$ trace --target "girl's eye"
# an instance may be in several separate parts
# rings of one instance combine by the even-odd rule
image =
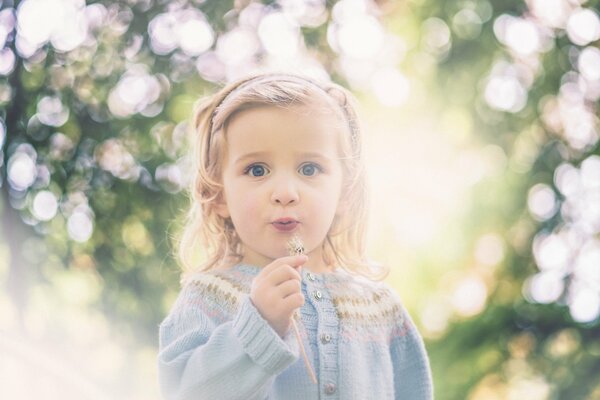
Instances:
[[[312,176],[316,175],[317,172],[322,172],[322,170],[318,165],[311,163],[310,164],[306,164],[303,166],[301,168],[302,173],[307,176]]]
[[[246,174],[250,173],[249,174],[254,177],[259,177],[263,176],[266,172],[266,170],[264,166],[257,164],[256,164],[248,166],[244,172]]]

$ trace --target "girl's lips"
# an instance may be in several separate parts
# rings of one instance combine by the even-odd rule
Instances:
[[[275,227],[276,231],[277,230],[281,232],[290,232],[296,229],[296,228],[299,224],[299,222],[293,221],[295,222],[283,223],[275,222],[271,224]]]

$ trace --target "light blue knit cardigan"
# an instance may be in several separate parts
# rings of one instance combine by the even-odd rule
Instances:
[[[423,342],[412,321],[395,292],[386,284],[354,276],[340,269],[332,273],[318,275],[302,270],[302,288],[306,301],[300,312],[302,322],[299,326],[305,349],[318,380],[318,385],[311,381],[292,329],[283,340],[262,317],[249,298],[250,284],[259,271],[257,266],[240,264],[227,270],[218,270],[197,274],[185,282],[170,313],[160,325],[158,367],[161,391],[164,399],[225,400],[309,400],[313,399],[370,400],[400,399],[407,400],[433,399],[433,390],[429,363]]]

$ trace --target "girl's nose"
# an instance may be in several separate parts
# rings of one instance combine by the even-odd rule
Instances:
[[[299,198],[298,189],[292,178],[287,178],[279,179],[275,184],[273,190],[271,198],[272,202],[277,204],[286,205],[293,203],[298,202]]]

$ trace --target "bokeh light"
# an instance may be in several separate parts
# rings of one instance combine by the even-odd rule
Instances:
[[[532,54],[539,51],[541,47],[541,35],[537,27],[533,21],[504,14],[497,18],[494,23],[494,31],[499,41],[520,55],[525,56]]]
[[[565,288],[563,274],[555,271],[551,271],[547,272],[540,272],[530,277],[525,281],[524,288],[524,296],[534,302],[545,304],[548,304],[556,301],[562,295]]]
[[[593,47],[586,47],[580,54],[578,60],[578,69],[585,79],[592,82],[600,80],[600,49]]]
[[[9,184],[16,190],[23,191],[30,187],[35,181],[37,174],[36,165],[37,153],[31,145],[27,144],[23,144],[18,146],[13,155],[9,158],[7,167]]]
[[[119,139],[110,139],[97,146],[94,156],[101,168],[112,173],[116,177],[126,180],[137,180],[140,172],[139,166],[137,165],[133,156],[125,147]]]
[[[488,292],[485,283],[479,278],[475,276],[465,278],[459,282],[454,291],[452,298],[452,304],[457,313],[462,316],[466,317],[475,315],[481,312],[484,308]]]
[[[69,109],[63,104],[59,98],[47,96],[40,99],[37,105],[37,118],[45,125],[57,127],[62,126],[67,120],[69,116]]]
[[[3,147],[5,142],[6,136],[6,125],[3,119],[1,117],[0,119],[0,151]]]
[[[8,48],[3,48],[5,49],[0,50],[0,75],[9,75],[14,69],[15,62],[16,58],[12,50]]]
[[[373,76],[372,83],[373,92],[380,102],[384,105],[390,107],[397,107],[402,105],[409,99],[410,93],[410,81],[401,73],[395,69],[389,68],[378,70]]]
[[[548,185],[538,184],[530,189],[528,199],[528,206],[530,211],[535,218],[542,221],[550,218],[555,214],[558,209],[558,203],[554,191]]]
[[[136,113],[140,113],[147,116],[151,116],[155,115],[162,110],[162,106],[159,102],[161,94],[161,86],[157,77],[149,75],[145,72],[143,66],[139,68],[132,67],[128,71],[111,91],[108,100],[108,105],[111,113],[117,117],[124,118],[132,115]]]
[[[489,233],[481,236],[476,243],[475,256],[476,260],[482,264],[488,266],[494,266],[498,264],[503,260],[505,252],[503,240],[497,233]]]
[[[301,39],[299,27],[283,13],[273,12],[263,17],[258,27],[258,36],[265,50],[272,55],[280,57],[294,57],[298,54]]]
[[[56,215],[58,208],[58,204],[57,200],[55,196],[52,192],[45,190],[37,193],[34,198],[32,206],[32,211],[36,218],[42,221],[47,221],[52,219]]]
[[[518,78],[513,72],[514,71],[511,67],[507,67],[491,76],[487,82],[484,95],[487,103],[493,108],[503,111],[511,112],[515,113],[521,110],[525,107],[527,100],[527,92],[525,88]]]
[[[74,49],[84,42],[88,33],[87,19],[85,12],[85,0],[23,0],[17,10],[17,17],[19,28],[18,32],[23,45],[20,49],[26,49],[22,55],[26,57],[49,41],[57,51],[66,52]]]
[[[213,44],[215,37],[214,33],[206,18],[202,12],[196,9],[184,9],[171,12],[159,14],[152,19],[148,26],[148,31],[150,38],[150,45],[155,53],[161,55],[165,55],[179,48],[188,55],[193,56],[199,55],[209,49]]]
[[[93,232],[93,213],[89,207],[81,205],[77,207],[69,217],[67,224],[67,228],[70,238],[78,242],[86,242],[91,236]]]
[[[568,20],[566,30],[570,40],[575,44],[583,46],[599,39],[600,37],[600,19],[595,11],[591,9],[587,9],[578,9],[572,12]]]

